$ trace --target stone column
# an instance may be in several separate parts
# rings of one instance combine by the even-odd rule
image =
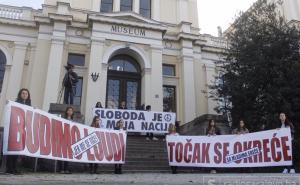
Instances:
[[[140,0],[133,0],[133,12],[137,13],[138,14],[139,14],[140,6]]]
[[[144,69],[143,74],[142,81],[141,100],[141,104],[149,105],[151,102],[151,69],[147,68],[148,69]]]
[[[157,21],[160,21],[160,0],[152,0],[151,3],[152,3],[151,6],[151,18]]]
[[[62,69],[62,68],[64,45],[66,30],[66,23],[60,22],[55,22],[54,25],[54,29],[50,50],[49,60],[47,70],[47,75],[45,86],[43,105],[43,109],[44,111],[48,111],[49,109],[50,103],[57,103],[59,92],[61,89],[62,85],[62,81],[60,80],[60,76]]]
[[[97,101],[101,102],[103,106],[105,105],[106,95],[107,72],[107,64],[103,64],[102,61],[103,56],[104,52],[105,39],[103,38],[97,38],[93,37],[91,42],[90,61],[89,61],[87,85],[86,98],[85,118],[86,116],[85,122],[89,124],[92,120],[92,110],[94,107]],[[92,80],[91,75],[93,73],[99,73],[99,77],[97,81],[95,82]]]
[[[214,84],[215,82],[215,78],[216,74],[215,67],[213,64],[205,64],[206,76],[207,92],[209,92],[212,90],[208,88],[210,87],[209,86]],[[217,105],[218,102],[210,98],[208,98],[207,101],[208,102],[207,109],[207,113],[210,114],[217,114],[217,112],[213,109],[218,106]],[[209,96],[209,94],[206,95]]]
[[[23,73],[24,62],[26,54],[27,46],[28,45],[27,43],[19,42],[15,42],[15,45],[13,57],[12,66],[11,65],[9,80],[6,93],[6,99],[11,100],[15,100],[17,96],[17,94],[20,88],[22,88],[21,85],[22,80],[23,76],[22,77]]]
[[[151,46],[151,51],[152,49],[151,56],[151,89],[149,94],[146,92],[145,96],[150,98],[152,109],[154,111],[163,111],[163,91],[162,66],[162,46]]]
[[[114,3],[113,6],[113,12],[119,12],[120,10],[120,0],[114,0],[113,3]]]

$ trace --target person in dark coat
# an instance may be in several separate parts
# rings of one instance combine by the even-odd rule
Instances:
[[[75,65],[69,64],[64,68],[68,71],[67,72],[64,77],[63,81],[64,91],[64,103],[67,104],[73,104],[74,94],[75,96],[76,90],[76,84],[78,81],[78,76],[73,70]]]
[[[146,140],[153,140],[155,141],[160,140],[156,137],[155,137],[153,133],[146,133]],[[147,105],[146,107],[146,111],[151,111],[151,105]]]
[[[292,140],[292,165],[290,166],[286,166],[283,171],[282,173],[292,173],[292,174],[296,173],[295,168],[295,152],[296,150],[294,140],[295,128],[293,124],[288,119],[285,113],[281,113],[279,114],[280,124],[278,129],[285,128],[290,128],[291,132]]]
[[[122,119],[118,121],[115,128],[113,129],[116,130],[124,130],[124,122]],[[122,174],[122,164],[115,164],[115,172],[114,170],[115,174]]]
[[[60,173],[67,174],[71,174],[71,172],[69,168],[69,162],[67,161],[60,161],[60,165],[59,163],[60,169]],[[67,107],[64,114],[63,118],[64,118],[68,120],[73,121],[74,117],[74,111],[73,107]]]
[[[17,175],[21,174],[22,173],[17,170],[17,163],[19,156],[17,155],[8,155],[7,158],[6,169],[6,173]],[[16,101],[18,103],[26,105],[31,106],[31,100],[30,93],[28,89],[22,88],[24,89],[19,90],[18,95]]]

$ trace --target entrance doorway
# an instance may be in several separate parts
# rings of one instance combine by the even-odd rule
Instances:
[[[140,66],[137,61],[133,58],[127,55],[117,55],[110,60],[108,64],[107,92],[106,97],[106,107],[109,108],[114,108],[114,109],[118,108],[122,101],[125,101],[128,109],[134,110],[140,106],[141,98],[141,70]]]

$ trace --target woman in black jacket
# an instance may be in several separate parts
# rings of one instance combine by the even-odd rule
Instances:
[[[74,117],[74,111],[73,107],[67,107],[64,114],[63,118],[64,118],[68,120],[73,121]],[[61,161],[60,164],[60,173],[68,174],[72,174],[71,173],[69,169],[69,162],[67,161]]]
[[[21,173],[17,170],[17,166],[18,156],[16,155],[9,155],[8,157],[7,155],[6,172],[6,173],[13,174],[17,175]],[[28,89],[22,88],[24,89],[19,90],[18,95],[16,101],[18,103],[26,105],[31,106],[31,102],[30,93]]]
[[[294,142],[294,136],[295,130],[294,126],[287,118],[286,114],[284,113],[280,113],[279,117],[280,121],[280,125],[279,129],[282,128],[290,128],[291,132],[292,140],[292,165],[290,166],[286,166],[283,171],[282,173],[294,173],[292,174],[296,173],[295,170],[295,165],[294,167],[295,161],[295,150],[296,150]]]

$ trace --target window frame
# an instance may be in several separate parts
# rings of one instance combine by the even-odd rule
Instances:
[[[68,65],[69,63],[75,66],[77,66],[84,67],[86,64],[85,65],[86,61],[86,55],[84,54],[78,53],[74,53],[70,52],[69,54],[68,52],[68,57],[67,61]],[[83,57],[83,65],[78,65],[71,63],[70,62],[70,55]]]
[[[170,88],[174,89],[174,108],[173,106],[174,110],[171,110],[175,112],[173,113],[177,113],[177,86],[173,85],[163,85],[163,102],[164,100],[164,88]],[[164,106],[164,101],[163,104]]]
[[[144,17],[151,19],[152,15],[152,0],[148,0],[150,1],[150,5],[149,9],[142,8],[141,5],[142,4],[141,1],[143,0],[139,0],[140,5],[139,10],[140,15],[141,15]],[[141,14],[141,10],[149,11],[149,17],[142,14]]]
[[[109,13],[113,12],[114,2],[114,0],[111,0],[111,3],[105,3],[102,1],[104,0],[101,0],[100,7],[100,13]],[[110,5],[111,4],[111,10],[107,11],[103,11],[102,7],[103,8],[102,4],[103,5],[104,4],[109,5],[108,4]]]
[[[133,0],[129,0],[131,1],[131,6],[130,10],[122,10],[122,7],[130,7],[128,6],[123,6],[125,5],[122,6],[122,0],[120,0],[120,11],[122,12],[133,11]]]
[[[176,65],[172,64],[163,64],[162,69],[163,67],[162,71],[163,75],[162,73],[163,76],[172,77],[176,77]],[[174,70],[174,75],[166,75],[164,74],[164,70],[163,70],[165,65],[166,68],[167,67],[172,67]]]

